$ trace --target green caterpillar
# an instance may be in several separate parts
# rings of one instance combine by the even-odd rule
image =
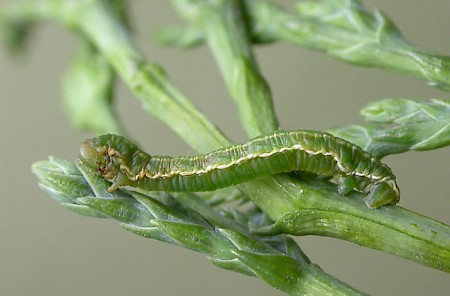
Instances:
[[[366,195],[365,201],[368,207],[377,208],[385,204],[396,204],[399,200],[399,189],[396,183],[396,178],[389,167],[357,146],[324,132],[307,130],[297,130],[295,131],[278,131],[257,137],[242,145],[236,145],[214,151],[208,154],[191,157],[152,156],[142,151],[135,145],[126,139],[116,135],[105,135],[87,140],[81,145],[79,157],[82,162],[95,169],[107,180],[112,182],[111,191],[123,186],[128,186],[153,191],[189,192],[210,191],[248,181],[256,178],[285,172],[302,171],[324,176],[333,176],[338,186],[338,192],[345,195],[354,189]]]

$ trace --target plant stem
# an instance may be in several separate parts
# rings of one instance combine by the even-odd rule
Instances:
[[[246,21],[245,8],[241,0],[202,1],[182,0],[172,0],[175,6],[183,17],[191,24],[197,27],[206,36],[206,40],[215,58],[231,94],[234,99],[239,110],[241,121],[249,137],[253,137],[270,132],[279,127],[274,110],[270,90],[265,80],[260,73],[252,50]]]
[[[287,12],[268,1],[247,1],[253,24],[255,38],[262,40],[274,40],[283,41],[312,49],[326,52],[338,59],[363,66],[377,67],[408,75],[425,80],[429,84],[450,92],[450,57],[436,54],[418,47],[405,40],[399,31],[389,19],[377,10],[373,15],[366,11],[358,1],[308,1],[299,5],[300,16],[295,15]]]
[[[338,238],[353,242],[357,244],[399,256],[446,272],[450,272],[450,226],[407,210],[397,206],[384,206],[376,210],[369,210],[363,205],[361,194],[355,194],[350,197],[343,197],[334,192],[319,188],[304,187],[303,196],[292,201],[295,205],[292,210],[281,216],[274,212],[271,217],[275,216],[275,224],[260,230],[261,234],[289,233],[295,235],[318,235]],[[347,199],[342,203],[342,198]],[[269,207],[263,207],[269,211]]]

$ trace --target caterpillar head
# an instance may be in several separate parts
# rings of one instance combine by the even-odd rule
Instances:
[[[121,172],[121,165],[125,162],[130,159],[137,147],[126,139],[120,136],[114,135],[104,135],[101,136],[85,140],[80,147],[79,156],[80,161],[93,169],[94,169],[106,179],[112,182]]]
[[[93,139],[86,139],[82,144],[79,151],[79,160],[84,164],[93,169],[94,169],[102,175],[106,173],[108,165],[110,161],[110,158],[107,152],[107,147],[103,146],[104,147],[98,147],[94,144]]]

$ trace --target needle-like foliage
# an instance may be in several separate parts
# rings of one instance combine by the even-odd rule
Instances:
[[[450,226],[396,206],[386,206],[376,210],[367,209],[359,192],[343,198],[328,180],[285,174],[265,177],[212,193],[181,193],[177,194],[127,191],[125,187],[109,193],[110,183],[82,163],[52,157],[47,161],[36,162],[32,168],[42,189],[70,210],[89,217],[115,219],[125,229],[139,235],[155,239],[205,254],[211,262],[219,267],[262,279],[270,285],[291,295],[358,295],[362,293],[333,277],[312,263],[289,235],[316,235],[334,237],[388,253],[446,272],[450,272]],[[302,1],[295,13],[290,13],[268,1],[236,0],[172,0],[174,6],[186,22],[185,27],[169,27],[158,34],[160,43],[188,48],[205,42],[210,49],[239,112],[242,125],[249,137],[277,129],[278,124],[268,83],[259,70],[252,48],[257,43],[286,42],[324,52],[340,60],[362,66],[378,67],[418,78],[445,90],[450,90],[450,58],[432,53],[408,42],[391,20],[379,11],[368,12],[358,0],[336,0]],[[19,2],[0,10],[0,27],[10,48],[25,50],[29,36],[36,24],[46,21],[59,23],[75,33],[80,39],[80,48],[67,72],[64,82],[64,101],[69,114],[76,126],[97,133],[125,133],[114,111],[113,90],[116,78],[120,78],[143,104],[145,110],[166,124],[197,152],[204,153],[232,144],[173,84],[161,66],[145,58],[137,48],[129,28],[125,1],[113,0],[44,0]],[[446,100],[421,101],[409,99],[389,99],[371,103],[361,111],[367,124],[345,126],[328,131],[352,142],[378,157],[415,150],[429,150],[448,146],[450,142],[450,102]]]

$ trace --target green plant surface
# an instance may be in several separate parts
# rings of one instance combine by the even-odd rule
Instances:
[[[290,13],[269,1],[246,1],[251,30],[250,34],[253,43],[264,43],[281,41],[319,51],[323,51],[340,60],[361,66],[372,67],[377,67],[425,80],[428,84],[448,91],[450,87],[450,58],[419,47],[407,41],[392,21],[378,9],[373,12],[368,11],[359,0],[321,0],[319,1],[299,1],[296,14]],[[199,30],[194,26],[190,25],[185,27],[170,27],[158,33],[158,40],[163,44],[188,48],[199,44],[207,38],[205,33]]]
[[[222,268],[232,270],[247,275],[258,276],[274,287],[293,295],[324,295],[362,295],[362,294],[327,274],[310,262],[293,240],[284,235],[268,237],[257,237],[246,231],[247,223],[238,223],[219,214],[193,194],[181,194],[176,198],[168,194],[158,195],[150,192],[146,195],[138,193],[129,193],[118,190],[112,193],[107,192],[108,183],[84,165],[56,158],[51,159],[33,164],[33,171],[39,178],[41,187],[51,196],[59,201],[66,207],[81,215],[99,218],[107,217],[118,221],[123,228],[142,236],[155,239],[206,254],[212,263]],[[181,205],[176,199],[181,199]],[[183,204],[189,204],[186,208]]]
[[[123,133],[112,105],[114,81],[115,76],[114,72],[109,64],[102,55],[98,53],[94,47],[86,41],[81,41],[79,50],[66,74],[63,85],[63,102],[67,111],[68,116],[70,116],[75,126],[80,129],[84,129],[100,134],[110,133],[119,134]]]
[[[230,93],[237,105],[242,123],[249,137],[253,137],[261,134],[270,132],[278,128],[278,124],[272,103],[272,99],[269,87],[259,71],[249,40],[248,26],[243,1],[230,1],[202,2],[187,0],[185,1],[172,1],[179,12],[189,23],[198,28],[205,37],[209,47],[215,58]]]
[[[365,150],[380,158],[389,154],[400,153],[408,151],[422,151],[436,149],[450,145],[450,100],[438,99],[434,99],[429,102],[424,102],[416,100],[404,99],[387,99],[381,101],[373,102],[361,110],[361,114],[367,123],[363,125],[355,125],[333,129],[329,131],[336,136],[346,139],[351,142],[356,144]]]
[[[291,295],[356,295],[361,293],[323,271],[311,262],[289,235],[317,235],[337,238],[395,255],[446,272],[450,272],[450,226],[397,206],[386,206],[376,210],[367,209],[359,192],[346,197],[338,194],[331,182],[285,174],[266,177],[236,186],[240,193],[225,193],[199,195],[192,193],[173,195],[149,192],[134,193],[123,190],[108,192],[109,183],[82,165],[58,158],[48,160],[34,164],[32,169],[44,190],[66,207],[82,215],[99,218],[109,218],[119,221],[122,227],[139,235],[163,241],[206,254],[212,263],[222,268],[257,277],[274,287]],[[414,76],[448,90],[448,59],[419,49],[405,41],[393,24],[380,13],[370,14],[356,1],[330,1],[302,2],[298,15],[291,15],[265,1],[172,1],[188,23],[187,29],[172,29],[161,33],[160,38],[168,42],[175,40],[174,34],[191,33],[179,43],[184,46],[205,41],[211,49],[230,93],[234,99],[244,128],[249,137],[278,128],[269,88],[259,70],[251,49],[251,43],[282,40],[325,51],[337,58],[363,66],[375,66]],[[9,34],[10,45],[16,48],[24,45],[32,24],[49,20],[59,22],[77,34],[83,47],[66,75],[66,83],[84,84],[83,77],[95,77],[104,83],[89,86],[90,93],[79,93],[67,88],[65,98],[74,121],[96,133],[109,132],[123,133],[112,104],[111,89],[116,74],[143,104],[145,110],[169,126],[189,145],[201,154],[232,144],[195,106],[176,89],[161,66],[147,60],[137,48],[124,19],[124,6],[117,10],[117,1],[47,1],[23,2],[1,12],[0,19]],[[379,157],[411,150],[431,150],[449,145],[448,100],[434,100],[428,103],[401,98],[375,102],[362,110],[367,125],[349,126],[330,130],[333,134],[347,139]],[[226,210],[233,195],[250,207],[251,211],[236,207]],[[81,95],[87,106],[83,112],[72,99]],[[94,118],[88,114],[101,110],[104,117]],[[78,65],[92,59],[100,63],[89,62],[77,69]],[[255,222],[262,216],[264,223]]]

